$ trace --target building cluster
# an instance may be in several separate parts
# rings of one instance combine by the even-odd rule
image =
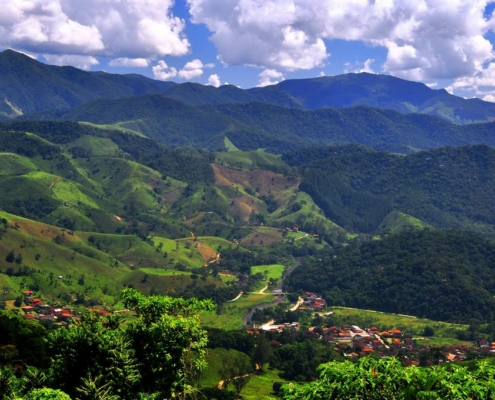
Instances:
[[[301,305],[297,308],[302,311],[308,310],[309,311],[318,310],[322,309],[326,307],[326,300],[321,297],[320,295],[310,292],[306,292],[303,297],[303,301],[302,305]]]
[[[40,299],[33,296],[33,291],[27,290],[22,293],[24,302],[26,305],[21,308],[24,313],[24,318],[30,320],[37,320],[41,322],[52,322],[57,326],[67,325],[75,319],[80,317],[81,313],[76,310],[70,309],[66,307],[62,307],[46,304]],[[94,311],[102,315],[109,315],[110,312],[102,309]]]

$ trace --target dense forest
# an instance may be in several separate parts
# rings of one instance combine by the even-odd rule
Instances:
[[[407,314],[436,320],[469,323],[472,319],[488,322],[494,319],[495,297],[495,246],[484,239],[463,233],[426,230],[407,230],[400,234],[384,237],[380,239],[349,246],[317,259],[305,261],[288,279],[288,286],[291,291],[310,291],[323,294],[330,305],[338,305]]]
[[[441,229],[477,230],[489,234],[495,233],[490,226],[494,223],[494,209],[492,199],[495,194],[495,150],[487,146],[480,145],[454,148],[446,147],[406,156],[374,151],[356,146],[308,150],[288,154],[285,159],[302,170],[303,178],[300,189],[309,193],[329,218],[351,231],[372,233],[379,225],[386,214],[392,210],[400,211]]]

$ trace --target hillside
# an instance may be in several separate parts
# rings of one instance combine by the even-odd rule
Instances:
[[[159,94],[191,106],[220,105],[241,105],[256,103],[293,109],[315,110],[329,108],[337,109],[364,106],[382,109],[389,109],[408,114],[412,113],[433,115],[457,124],[467,124],[477,122],[491,122],[495,117],[495,105],[476,99],[465,99],[451,95],[444,90],[434,90],[421,83],[408,81],[385,75],[361,73],[309,79],[287,80],[275,85],[244,90],[231,85],[224,85],[218,88],[192,83],[179,84],[154,80],[135,74],[123,75],[84,71],[71,67],[61,67],[44,64],[11,50],[0,52],[0,119],[15,118],[27,113],[42,112],[36,115],[57,115],[48,110],[66,110],[99,99],[115,99],[152,94]]]
[[[443,89],[438,90],[432,89],[421,83],[408,81],[391,76],[365,73],[352,73],[337,76],[295,80],[287,80],[275,85],[299,101],[307,109],[336,108],[344,108],[364,105],[378,108],[395,110],[404,113],[417,113],[438,116],[455,123],[462,124],[477,122],[491,122],[495,116],[495,104],[475,99],[464,99],[450,94]]]
[[[454,148],[449,147],[403,156],[370,150],[360,147],[329,148],[312,151],[305,150],[287,155],[284,159],[301,169],[303,177],[300,189],[310,194],[316,203],[325,212],[325,216],[347,229],[356,232],[374,232],[388,213],[392,211],[399,211],[440,229],[453,229],[477,231],[493,236],[494,210],[492,201],[494,182],[495,151],[489,147],[480,145]]]
[[[83,71],[72,67],[59,67],[47,65],[34,60],[27,56],[10,50],[6,50],[0,53],[0,113],[4,116],[13,116],[29,112],[53,109],[65,109],[77,106],[86,102],[102,98],[117,98],[150,93],[161,93],[169,87],[174,85],[173,83],[156,81],[139,75],[115,75],[99,72],[95,73]]]
[[[348,246],[317,261],[308,261],[291,275],[288,282],[290,290],[310,291],[324,294],[330,305],[341,305],[425,317],[437,320],[467,323],[474,318],[480,321],[492,321],[494,316],[495,298],[495,285],[493,269],[495,265],[495,249],[492,243],[480,238],[456,232],[445,232],[426,230],[414,230],[353,246]]]
[[[212,150],[224,147],[224,141],[227,137],[237,148],[247,151],[263,148],[277,154],[298,148],[351,143],[359,143],[373,148],[403,153],[410,153],[419,149],[428,149],[443,146],[454,146],[483,143],[495,147],[495,140],[492,134],[493,124],[455,125],[437,117],[417,114],[407,114],[363,106],[341,109],[326,109],[310,111],[258,103],[212,105],[196,107],[158,95],[149,95],[115,100],[98,100],[73,109],[64,114],[63,118],[67,120],[87,121],[98,124],[112,124],[140,132],[151,138],[174,146],[191,145]]]

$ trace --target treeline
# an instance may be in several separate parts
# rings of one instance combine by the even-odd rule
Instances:
[[[481,238],[464,233],[423,230],[410,230],[397,235],[385,237],[358,245],[351,245],[314,260],[306,261],[292,273],[287,282],[289,291],[310,291],[323,294],[329,305],[346,306],[413,315],[436,320],[467,323],[474,319],[483,322],[490,322],[495,316],[495,245]]]
[[[445,229],[474,230],[487,234],[495,234],[495,216],[492,199],[495,195],[495,150],[487,146],[478,145],[454,148],[446,147],[407,156],[401,156],[353,146],[338,148],[317,149],[291,153],[285,160],[301,167],[303,178],[300,189],[309,193],[323,210],[326,216],[350,231],[370,233],[374,232],[385,215],[392,210],[397,210],[417,218],[435,227]]]
[[[66,144],[75,140],[84,135],[97,135],[101,131],[90,126],[71,121],[55,121],[51,120],[41,121],[28,120],[26,121],[16,121],[0,124],[0,129],[19,132],[30,132],[50,142],[58,144]]]
[[[50,158],[60,153],[61,151],[59,147],[45,142],[34,136],[29,136],[28,134],[24,133],[8,131],[0,131],[0,152],[9,152],[28,157],[37,157]]]
[[[221,256],[219,262],[213,264],[213,270],[228,270],[239,273],[250,275],[252,266],[274,264],[278,262],[277,256],[259,253],[253,251],[247,252],[236,247],[232,249],[225,249],[221,251]]]
[[[164,175],[173,177],[175,179],[189,183],[193,183],[214,184],[214,179],[213,169],[210,164],[213,156],[208,153],[203,154],[199,151],[189,152],[179,150],[174,150],[153,140],[134,135],[126,134],[119,132],[112,132],[109,137],[125,152],[131,155],[133,159],[145,165],[158,171]]]

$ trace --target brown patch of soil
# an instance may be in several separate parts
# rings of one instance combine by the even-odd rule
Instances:
[[[291,187],[298,186],[300,182],[300,178],[294,178],[284,177],[283,175],[263,170],[251,170],[240,171],[226,168],[217,164],[212,164],[215,175],[215,183],[220,186],[229,186],[240,185],[258,192],[263,195],[274,194],[279,191],[285,190]]]

